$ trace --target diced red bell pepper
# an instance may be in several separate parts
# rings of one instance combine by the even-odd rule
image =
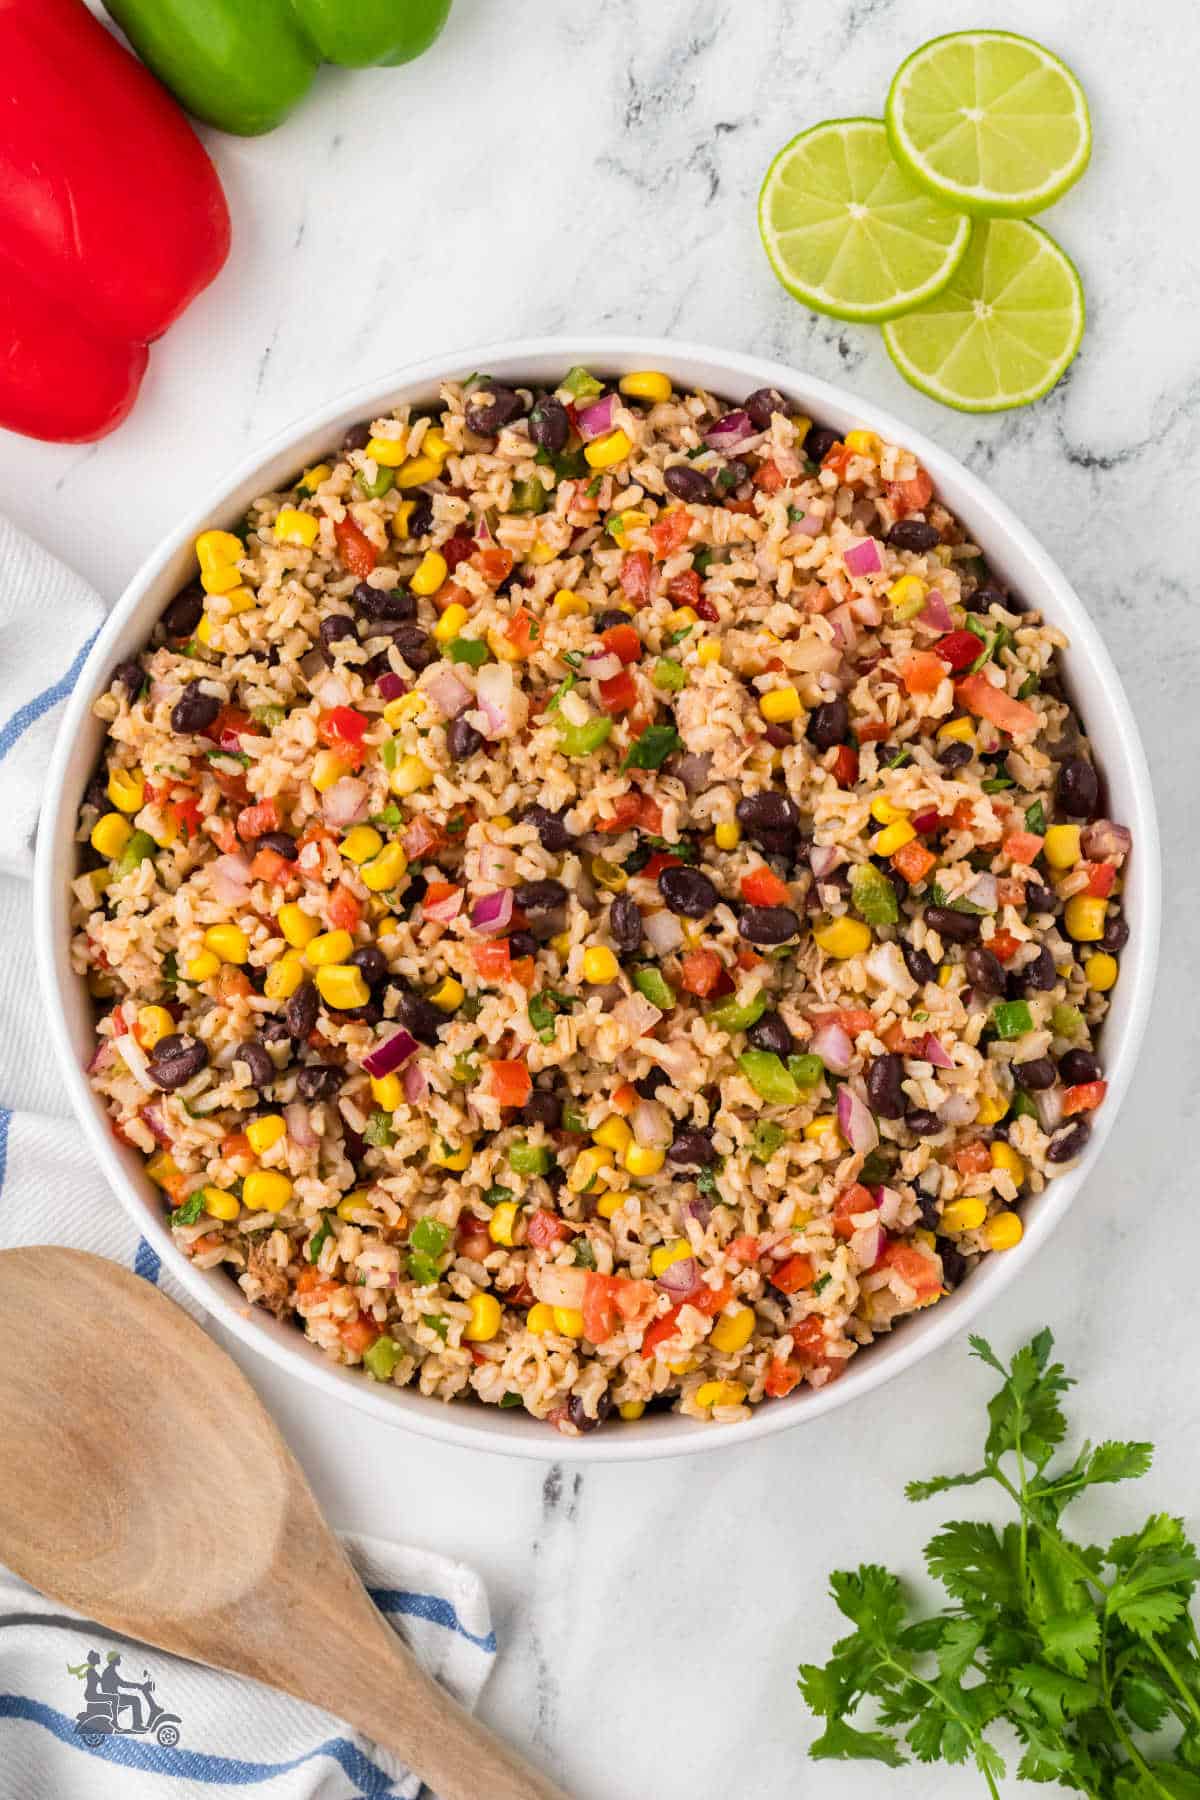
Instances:
[[[854,728],[855,734],[860,744],[884,740],[889,734],[890,728],[886,722],[880,721],[869,721],[856,724]]]
[[[637,705],[638,693],[635,679],[626,667],[617,674],[598,683],[598,692],[600,703],[606,713],[614,717],[627,713]]]
[[[794,1353],[810,1362],[818,1363],[827,1362],[827,1341],[823,1319],[818,1315],[810,1315],[791,1328]]]
[[[539,1207],[529,1218],[526,1232],[527,1242],[536,1248],[547,1249],[574,1236],[573,1228],[559,1216]]]
[[[510,620],[504,631],[504,637],[513,647],[519,659],[526,659],[530,655],[539,635],[540,627],[531,613],[522,605]]]
[[[444,839],[440,829],[423,815],[418,815],[410,823],[404,834],[403,843],[406,854],[411,861],[433,858],[443,845]]]
[[[230,704],[222,706],[212,723],[206,728],[202,735],[207,736],[223,750],[232,754],[241,753],[241,736],[250,732],[252,722],[250,714],[244,709]]]
[[[946,675],[946,669],[940,657],[932,652],[918,651],[909,654],[899,665],[899,672],[907,692],[914,695],[934,693]]]
[[[786,884],[765,864],[742,876],[740,884],[742,896],[751,905],[769,907],[788,906],[791,902],[791,893]]]
[[[514,959],[510,959],[510,977],[528,990],[533,988],[536,977],[536,961],[532,954]]]
[[[677,607],[689,606],[696,610],[701,596],[702,584],[700,574],[694,569],[689,569],[672,578],[667,587],[667,594],[673,605]]]
[[[786,485],[786,479],[772,460],[762,462],[752,476],[753,484],[767,495],[773,495]]]
[[[915,885],[923,881],[937,863],[937,857],[923,845],[913,840],[894,853],[890,860],[892,865],[909,883]]]
[[[835,1236],[846,1239],[851,1238],[857,1228],[853,1222],[854,1216],[875,1210],[875,1201],[869,1189],[859,1183],[853,1183],[838,1196],[835,1202],[833,1216],[833,1228]]]
[[[1044,840],[1041,835],[1025,831],[1017,831],[1009,834],[1003,839],[1002,848],[1015,866],[1030,867],[1041,850]]]
[[[682,866],[682,859],[670,852],[656,852],[649,858],[642,871],[642,875],[647,880],[655,882],[664,869],[673,867]]]
[[[1116,865],[1109,863],[1086,864],[1088,871],[1088,883],[1083,892],[1090,897],[1107,898],[1111,892],[1117,876]]]
[[[853,786],[858,781],[859,769],[859,753],[849,745],[839,745],[834,753],[830,768],[835,780],[840,787],[847,788]]]
[[[1067,1116],[1096,1109],[1103,1101],[1107,1093],[1108,1083],[1102,1080],[1069,1086],[1064,1092],[1062,1100],[1063,1115]]]
[[[771,1284],[787,1295],[812,1286],[815,1279],[815,1268],[810,1258],[802,1254],[796,1254],[773,1267],[768,1277]]]
[[[339,1325],[339,1336],[344,1346],[350,1351],[361,1354],[370,1348],[381,1335],[380,1327],[360,1314],[353,1319]]]
[[[938,1263],[910,1245],[894,1240],[888,1242],[880,1259],[880,1265],[892,1268],[916,1293],[918,1306],[923,1307],[937,1301],[942,1289],[942,1280]]]
[[[682,506],[660,517],[650,529],[649,534],[655,547],[655,552],[660,560],[665,560],[683,545],[689,537],[693,521],[692,515]]]
[[[497,546],[487,546],[474,552],[470,559],[470,564],[482,577],[489,586],[497,589],[511,573],[514,565],[513,553],[504,548]]]
[[[770,1398],[786,1397],[803,1379],[802,1370],[793,1363],[776,1358],[770,1363],[764,1381],[764,1391]]]
[[[940,638],[934,646],[935,653],[956,672],[966,669],[980,655],[982,647],[980,639],[972,632],[965,630],[955,630]]]
[[[867,1008],[842,1008],[827,1012],[823,1011],[812,1014],[812,1022],[819,1028],[832,1023],[837,1025],[852,1038],[865,1031],[874,1030],[878,1023],[874,1014]]]
[[[334,524],[334,533],[342,562],[347,569],[362,581],[373,572],[378,559],[378,552],[375,546],[352,518],[348,514]]]
[[[681,985],[685,991],[699,997],[706,997],[713,992],[723,971],[723,964],[719,955],[711,949],[698,948],[687,951],[681,959]]]
[[[616,655],[625,664],[635,663],[641,660],[644,648],[641,637],[633,625],[614,625],[601,633],[601,641],[609,652]]]
[[[611,814],[597,820],[597,830],[606,834],[619,833],[636,823],[640,814],[642,796],[636,791],[631,791],[616,797],[612,803],[613,809]]]
[[[907,480],[886,483],[887,497],[897,518],[902,518],[913,512],[922,511],[927,507],[933,495],[933,483],[927,472],[919,467],[916,476]]]
[[[965,1175],[980,1174],[986,1172],[991,1166],[990,1154],[987,1146],[980,1139],[967,1144],[954,1153],[953,1160],[958,1171]]]
[[[647,1328],[643,1336],[641,1351],[643,1358],[648,1358],[653,1355],[659,1344],[667,1340],[674,1334],[681,1306],[674,1306],[660,1318],[655,1319]]]
[[[1007,964],[1020,946],[1021,940],[1005,928],[997,929],[988,941],[987,947],[1002,964]]]
[[[644,605],[650,597],[652,574],[650,555],[644,551],[632,551],[625,554],[622,561],[619,578],[623,594],[637,607]]]
[[[971,712],[1013,735],[1028,734],[1037,728],[1038,716],[1034,709],[1010,696],[1003,688],[994,687],[981,670],[958,681],[955,692],[958,699]]]
[[[446,562],[448,571],[451,575],[462,562],[470,558],[476,548],[473,538],[459,531],[441,545],[440,552]]]
[[[522,1107],[529,1098],[532,1088],[532,1082],[528,1068],[523,1060],[494,1060],[489,1063],[489,1089],[492,1097],[503,1107]]]
[[[202,816],[198,802],[195,797],[190,796],[184,799],[170,801],[167,807],[167,814],[186,841],[190,841],[202,827]]]
[[[484,979],[509,980],[512,970],[511,954],[508,941],[505,937],[472,944],[472,956],[477,973]]]
[[[248,842],[268,832],[278,830],[279,820],[276,804],[274,798],[268,798],[243,809],[238,815],[236,823],[237,834],[244,840]]]
[[[329,919],[333,927],[353,932],[361,921],[363,914],[363,904],[350,888],[339,881],[330,895],[328,906]]]
[[[292,875],[292,864],[278,852],[268,847],[262,847],[256,853],[250,864],[250,870],[252,878],[274,884],[286,882]]]
[[[366,716],[349,707],[339,706],[321,714],[318,720],[318,736],[324,744],[334,751],[350,770],[360,769],[367,756],[363,740],[368,724]]]

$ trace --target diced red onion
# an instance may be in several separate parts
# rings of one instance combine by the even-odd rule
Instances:
[[[309,1107],[302,1102],[296,1100],[285,1107],[284,1115],[288,1138],[302,1149],[311,1149],[316,1147],[319,1140],[311,1125]]]
[[[409,684],[404,678],[389,670],[381,674],[377,679],[375,684],[379,693],[384,700],[389,702],[402,696],[409,690]]]
[[[697,753],[689,752],[679,758],[673,771],[690,795],[701,792],[708,786],[710,779],[712,759],[711,753]]]
[[[922,625],[940,632],[947,632],[953,629],[954,622],[944,597],[935,590],[928,594],[923,608],[918,617]]]
[[[672,1141],[673,1129],[671,1117],[659,1102],[639,1098],[630,1114],[630,1125],[637,1143],[650,1147],[664,1148]]]
[[[576,420],[580,436],[586,444],[614,430],[613,418],[617,397],[613,392],[576,411]]]
[[[641,1038],[658,1023],[663,1016],[662,1011],[638,992],[625,998],[614,1007],[611,1016],[613,1020],[631,1041]]]
[[[482,511],[477,518],[477,526],[474,536],[479,543],[486,545],[494,543],[495,539],[486,511]]]
[[[858,640],[858,631],[849,603],[844,603],[833,611],[828,616],[835,633],[836,641],[845,649],[849,650],[854,648]]]
[[[794,532],[814,538],[820,535],[824,528],[824,519],[822,515],[810,510],[794,527]]]
[[[998,890],[996,877],[990,872],[985,871],[979,875],[967,892],[966,897],[971,903],[987,912],[995,912],[998,904]]]
[[[502,934],[509,928],[513,911],[513,895],[511,889],[503,889],[484,896],[474,904],[471,914],[471,924],[478,936],[490,936]]]
[[[599,680],[608,680],[620,673],[622,666],[621,659],[614,653],[608,651],[585,657],[580,666],[581,672],[588,677]]]
[[[486,722],[487,735],[492,738],[504,737],[512,734],[524,721],[529,707],[523,696],[517,697],[511,665],[505,663],[489,663],[479,670],[476,681],[476,695],[478,707]]]
[[[843,563],[848,573],[857,578],[879,572],[882,567],[878,544],[874,538],[868,538],[849,547],[843,554]]]
[[[887,1242],[886,1234],[878,1223],[855,1230],[850,1240],[850,1250],[860,1270],[868,1271],[874,1268],[880,1259]]]
[[[1098,819],[1084,827],[1081,838],[1082,849],[1089,859],[1102,861],[1129,854],[1132,848],[1132,835],[1128,828],[1107,819]]]
[[[163,1117],[160,1104],[154,1101],[142,1108],[139,1115],[159,1145],[168,1146],[172,1143],[171,1133]]]
[[[948,1125],[955,1126],[964,1125],[972,1121],[977,1115],[977,1102],[967,1095],[959,1092],[953,1092],[937,1110],[938,1119]]]
[[[815,1033],[811,1043],[811,1051],[818,1056],[826,1068],[835,1074],[847,1074],[853,1057],[853,1044],[847,1032],[838,1024],[832,1022],[823,1026]]]
[[[814,878],[819,881],[832,872],[840,860],[840,851],[835,847],[814,844],[809,848],[808,859]]]
[[[682,929],[678,919],[665,908],[646,915],[643,928],[647,938],[658,955],[666,955],[677,949],[682,942]]]
[[[1047,1133],[1052,1132],[1061,1122],[1063,1115],[1063,1089],[1057,1086],[1035,1092],[1032,1096],[1034,1105],[1042,1130]],[[1019,1081],[1019,1064],[1014,1071]]]
[[[509,847],[486,843],[481,848],[479,854],[479,877],[483,881],[505,884],[511,884],[515,873],[515,854]]]
[[[704,435],[704,444],[721,451],[732,449],[757,434],[749,415],[743,409],[735,409],[721,417]]]
[[[457,917],[463,905],[464,896],[462,888],[455,888],[451,894],[436,902],[422,901],[422,912],[425,919],[448,925]]]
[[[950,1069],[954,1067],[954,1062],[937,1036],[932,1033],[927,1033],[922,1041],[920,1053],[921,1057],[936,1067],[943,1069]]]
[[[396,1071],[418,1050],[417,1040],[406,1029],[398,1028],[390,1037],[375,1046],[362,1060],[362,1067],[372,1078],[380,1078]]]
[[[415,1105],[427,1096],[429,1089],[428,1081],[424,1071],[418,1063],[409,1063],[402,1076],[402,1083],[406,1099],[410,1104]]]
[[[115,1056],[113,1041],[107,1037],[99,1041],[96,1049],[86,1067],[86,1073],[91,1074],[97,1073],[110,1066]]]
[[[876,627],[881,624],[883,616],[882,608],[878,600],[869,595],[856,597],[849,602],[852,615],[859,623],[869,627]]]
[[[698,1263],[694,1257],[689,1256],[671,1264],[658,1279],[658,1286],[669,1294],[675,1302],[682,1303],[698,1293],[703,1284]]]
[[[455,718],[472,703],[473,697],[470,690],[449,667],[438,667],[423,684],[424,688],[446,718]]]
[[[687,1216],[697,1220],[702,1226],[706,1228],[711,1217],[712,1209],[712,1203],[706,1196],[698,1195],[686,1202],[684,1210]]]
[[[232,906],[244,901],[248,895],[252,879],[248,859],[240,852],[220,855],[209,867],[211,882],[215,897],[223,904]]]
[[[839,1089],[837,1104],[837,1113],[839,1126],[851,1149],[858,1153],[867,1154],[878,1146],[879,1132],[873,1115],[862,1099],[845,1084]]]
[[[369,789],[366,782],[356,777],[343,776],[322,795],[322,811],[325,822],[336,829],[344,829],[360,822],[366,817],[369,805]]]

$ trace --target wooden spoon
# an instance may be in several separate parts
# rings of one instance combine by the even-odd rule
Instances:
[[[238,1367],[185,1313],[150,1284],[112,1262],[75,1250],[40,1246],[0,1254],[0,1559],[39,1590],[98,1623],[167,1651],[258,1680],[335,1714],[401,1756],[443,1800],[567,1800],[563,1793],[482,1727],[424,1672],[373,1606],[271,1419]]]

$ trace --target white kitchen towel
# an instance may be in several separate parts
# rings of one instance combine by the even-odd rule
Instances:
[[[291,1698],[138,1644],[82,1620],[0,1569],[0,1800],[328,1800],[414,1800],[422,1786],[397,1757],[350,1730],[333,1716]],[[409,1644],[425,1667],[464,1705],[474,1705],[496,1652],[483,1588],[473,1571],[427,1552],[347,1535],[344,1546],[385,1618]],[[115,1705],[120,1731],[113,1735],[109,1720]],[[115,1694],[102,1690],[115,1677],[121,1685]]]
[[[420,1786],[395,1757],[354,1736],[328,1715],[266,1690],[121,1640],[48,1602],[0,1567],[0,1800],[195,1800],[261,1794],[264,1800],[359,1800],[416,1795]],[[100,1176],[62,1100],[46,1035],[39,1028],[42,1003],[32,968],[30,875],[42,780],[58,718],[104,614],[100,600],[88,586],[0,517],[0,1249],[42,1243],[70,1244],[122,1262],[197,1312]],[[496,1652],[485,1592],[473,1571],[427,1552],[365,1539],[346,1544],[382,1612],[405,1636],[428,1669],[467,1705],[474,1704]],[[155,1679],[154,1701],[180,1718],[163,1736],[124,1730],[89,1743],[75,1731],[95,1650],[100,1674],[114,1649],[125,1680]],[[148,1710],[135,1696],[119,1713],[125,1729]]]

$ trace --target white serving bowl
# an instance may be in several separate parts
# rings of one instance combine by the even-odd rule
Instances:
[[[1097,1165],[1132,1076],[1150,1005],[1160,926],[1160,853],[1153,797],[1143,748],[1116,670],[1087,612],[1058,567],[1003,504],[952,457],[904,423],[832,386],[784,366],[724,351],[635,337],[521,340],[429,359],[351,393],[283,433],[234,472],[154,552],[134,577],[91,651],[66,710],[49,771],[38,840],[35,903],[37,954],[52,1035],[68,1093],[94,1154],[137,1226],[182,1284],[238,1338],[322,1392],[378,1418],[466,1448],[548,1460],[587,1462],[651,1458],[741,1445],[841,1407],[913,1365],[956,1334],[1028,1267]],[[386,1387],[333,1364],[296,1329],[247,1304],[228,1274],[198,1271],[174,1246],[159,1193],[144,1175],[141,1156],[113,1138],[105,1109],[82,1073],[94,1046],[91,1002],[68,960],[68,882],[75,869],[76,813],[104,736],[91,708],[120,660],[142,648],[165,605],[193,574],[192,540],[203,527],[232,525],[258,495],[276,489],[334,445],[351,424],[387,413],[397,402],[433,403],[441,380],[482,368],[504,382],[554,384],[575,363],[611,376],[646,368],[665,368],[682,388],[699,387],[736,401],[759,386],[777,386],[817,421],[840,431],[863,426],[911,448],[931,475],[942,500],[968,527],[995,572],[1072,641],[1065,670],[1107,782],[1110,815],[1131,827],[1135,841],[1124,896],[1132,931],[1103,1037],[1109,1094],[1082,1161],[1024,1206],[1025,1235],[1016,1250],[985,1258],[963,1287],[856,1356],[838,1383],[763,1404],[746,1422],[714,1427],[667,1412],[577,1438],[564,1437],[522,1413],[467,1403],[443,1404],[409,1389]]]

